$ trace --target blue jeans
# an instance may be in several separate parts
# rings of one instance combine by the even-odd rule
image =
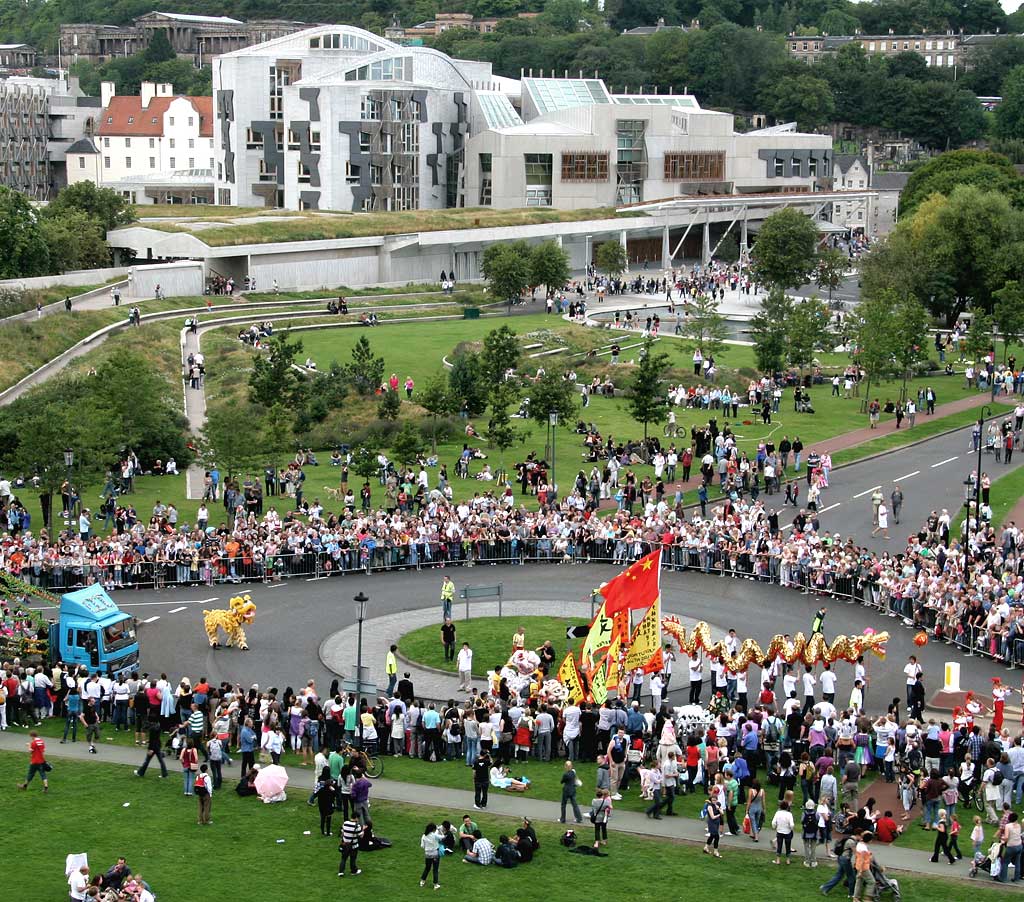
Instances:
[[[391,698],[397,683],[397,673],[389,674],[387,692],[387,697]]]
[[[794,469],[799,472],[801,465],[801,458],[802,452],[794,452]]]
[[[844,855],[839,858],[837,862],[837,869],[834,875],[821,888],[823,893],[828,893],[843,880],[850,895],[854,892],[855,876],[852,864],[850,858]]]
[[[931,827],[935,827],[938,822],[938,817],[939,799],[933,800],[925,800],[923,803],[924,813],[923,813],[925,824]]]
[[[479,749],[479,739],[475,738],[471,739],[467,737],[464,738],[465,758],[466,765],[471,765],[477,756]]]
[[[195,770],[187,769],[183,771],[184,793],[186,795],[193,795],[193,790],[195,774]]]
[[[1021,878],[1021,867],[1023,846],[1018,845],[1013,847],[1006,847],[1002,858],[1001,869],[999,880],[1004,883],[1008,881],[1008,874],[1010,865],[1014,864],[1014,873],[1013,882],[1018,882]]]
[[[62,741],[66,740],[70,728],[72,735],[72,742],[77,742],[77,732],[78,714],[67,714]]]
[[[1015,773],[1014,778],[1014,797],[1016,805],[1020,805],[1024,794],[1024,773]]]

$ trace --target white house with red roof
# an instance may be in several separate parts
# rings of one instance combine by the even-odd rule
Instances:
[[[104,187],[119,189],[135,203],[170,202],[212,202],[212,174],[214,166],[212,97],[176,95],[171,84],[142,82],[139,96],[116,96],[112,82],[103,82],[101,89],[102,112],[97,118],[96,134],[92,141],[78,141],[67,157],[68,184],[89,179]],[[160,186],[174,186],[175,196],[167,198]],[[192,185],[200,190],[198,194],[190,189]]]

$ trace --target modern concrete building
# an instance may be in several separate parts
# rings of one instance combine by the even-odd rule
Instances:
[[[69,154],[68,183],[90,180],[98,185],[118,190],[135,203],[212,203],[214,159],[212,97],[175,95],[171,84],[143,82],[139,96],[115,96],[113,82],[103,82],[101,88],[102,107],[94,140],[88,143],[79,142]]]
[[[65,158],[68,148],[95,128],[95,120],[99,111],[99,99],[87,97],[80,90],[77,79],[64,80],[15,76],[0,80],[0,184],[17,190],[36,200],[47,200],[66,183]]]
[[[891,33],[884,35],[789,35],[786,39],[786,48],[790,56],[800,61],[810,64],[850,43],[857,43],[870,55],[894,56],[903,52],[913,52],[922,56],[928,66],[952,69],[970,66],[970,52],[976,48],[983,47],[1005,35],[992,34],[965,35],[949,31],[944,34],[929,34],[899,35]]]
[[[197,15],[154,11],[134,19],[132,24],[124,26],[93,24],[63,24],[60,30],[60,52],[67,62],[87,61],[99,64],[115,57],[128,56],[146,49],[157,30],[164,32],[178,57],[195,61],[195,65],[205,65],[216,55],[277,38],[308,27],[306,23],[277,20],[261,20],[246,22],[224,16]]]
[[[527,77],[517,80],[493,75],[490,63],[453,59],[431,48],[403,46],[347,25],[319,27],[221,56],[214,63],[217,204],[356,211],[487,206],[509,208],[536,206],[576,209],[628,204],[687,195],[812,192],[826,186],[831,176],[831,137],[799,133],[790,125],[736,134],[731,115],[704,110],[692,95],[612,94],[601,79]]]

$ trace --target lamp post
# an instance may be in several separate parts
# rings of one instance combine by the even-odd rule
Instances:
[[[363,686],[362,673],[362,631],[366,605],[369,599],[361,590],[354,598],[358,625],[357,646],[356,700],[357,714],[357,748],[362,749],[363,745],[363,727],[361,715],[362,690]]]
[[[555,466],[556,466],[555,439],[555,435],[560,415],[556,412],[549,412],[549,423],[551,430],[551,484],[555,500],[557,500],[557,488]]]
[[[978,421],[978,427],[979,431],[977,453],[977,464],[974,485],[975,535],[980,525],[981,470],[982,450],[985,439],[984,430],[986,415],[992,416],[992,407],[984,405],[981,410],[981,415]],[[970,507],[968,503],[966,536],[969,544],[970,536]]]
[[[66,518],[66,523],[69,534],[72,532],[72,470],[74,462],[74,451],[69,447],[64,450],[63,454],[66,471],[66,494],[67,502],[65,506]]]

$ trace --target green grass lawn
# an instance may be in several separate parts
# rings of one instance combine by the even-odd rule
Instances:
[[[376,833],[393,841],[393,848],[359,856],[362,875],[337,879],[337,839],[320,837],[317,810],[305,804],[311,783],[294,787],[287,802],[270,806],[236,796],[230,777],[212,800],[212,826],[196,825],[196,801],[182,796],[181,777],[175,769],[165,782],[149,773],[145,780],[134,779],[125,766],[54,759],[50,794],[42,795],[37,781],[28,793],[15,792],[13,784],[23,778],[26,755],[0,752],[0,783],[12,788],[4,794],[7,823],[32,825],[32,839],[5,858],[5,881],[12,898],[39,900],[65,897],[64,859],[71,852],[87,852],[93,873],[102,873],[123,854],[132,870],[142,875],[163,902],[204,902],[237,897],[240,886],[259,887],[259,898],[268,902],[290,902],[295,899],[334,900],[357,884],[354,898],[422,899],[418,881],[423,862],[418,841],[426,821],[461,820],[462,810],[428,808],[381,801],[371,803]],[[552,823],[534,823],[542,847],[534,862],[510,873],[498,868],[473,869],[453,857],[441,861],[439,896],[461,899],[480,897],[552,902],[576,902],[582,886],[617,885],[633,900],[665,900],[667,887],[691,887],[727,879],[725,875],[742,872],[749,886],[758,887],[751,899],[810,898],[831,871],[826,865],[811,874],[799,866],[773,867],[768,849],[725,851],[722,862],[707,858],[693,845],[616,833],[613,814],[607,859],[571,855],[558,845],[560,826]],[[936,898],[936,879],[900,875],[905,898]],[[474,819],[491,840],[519,826],[515,820],[474,812]],[[944,882],[943,898],[966,898],[969,885]],[[986,886],[993,900],[1012,898],[1011,892]]]
[[[565,654],[565,630],[567,626],[585,625],[587,618],[564,618],[537,616],[474,617],[467,621],[463,619],[465,606],[457,597],[453,604],[453,621],[457,630],[457,647],[468,641],[474,653],[474,675],[481,677],[496,665],[507,661],[511,651],[513,635],[521,624],[525,628],[526,648],[531,649],[539,647],[546,640],[551,640],[561,659]],[[404,634],[399,641],[399,651],[410,660],[454,673],[457,664],[444,661],[439,623]]]

